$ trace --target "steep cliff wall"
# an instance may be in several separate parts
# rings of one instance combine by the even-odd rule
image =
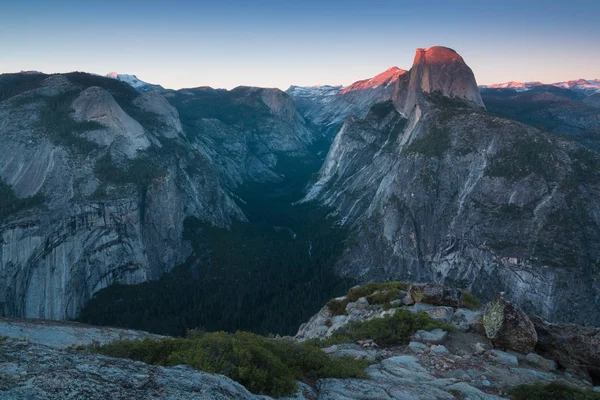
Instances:
[[[409,81],[399,81],[394,106],[377,105],[364,120],[348,119],[337,136],[317,180],[308,190],[307,200],[316,200],[335,208],[338,218],[354,232],[338,265],[339,273],[366,281],[393,279],[442,282],[467,288],[485,300],[502,290],[529,312],[539,314],[550,320],[600,324],[600,274],[597,261],[600,254],[600,211],[596,199],[600,193],[599,156],[575,143],[516,122],[492,116],[483,110],[472,72],[452,50],[435,51],[434,66],[428,66],[430,50],[418,50]]]
[[[244,215],[222,187],[216,173],[204,155],[191,150],[183,134],[177,113],[158,93],[140,95],[123,83],[85,74],[49,77],[34,89],[23,91],[0,103],[0,175],[2,185],[8,185],[13,201],[4,203],[0,221],[0,315],[60,319],[73,318],[94,293],[112,283],[131,284],[154,279],[186,259],[192,249],[181,237],[185,218],[192,216],[215,226],[225,227],[235,220],[244,220]],[[137,117],[140,122],[132,117],[125,109]]]

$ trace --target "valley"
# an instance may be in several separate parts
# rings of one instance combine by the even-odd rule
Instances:
[[[178,336],[193,328],[289,335],[322,304],[358,283],[394,279],[445,284],[469,290],[488,301],[501,291],[527,311],[555,321],[596,323],[600,317],[598,260],[600,232],[596,200],[600,186],[597,130],[600,124],[589,83],[477,88],[473,72],[456,51],[441,46],[417,50],[411,70],[395,68],[348,86],[290,87],[287,91],[243,86],[228,90],[205,87],[172,90],[143,82],[134,76],[111,73],[108,77],[79,73],[48,75],[37,73],[0,75],[2,190],[0,309],[3,316],[76,320],[92,324],[118,326]]]

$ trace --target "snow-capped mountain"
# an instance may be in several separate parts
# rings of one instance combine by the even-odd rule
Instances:
[[[518,91],[524,91],[536,86],[543,85],[541,82],[522,82],[510,81],[510,82],[488,85],[483,85],[479,88],[500,89],[514,89]]]
[[[124,82],[128,84],[138,91],[140,92],[159,91],[163,91],[165,90],[162,86],[148,83],[141,80],[135,75],[123,74],[119,74],[115,72],[111,72],[105,75],[107,77],[119,80]]]
[[[587,80],[585,79],[579,79],[568,81],[558,82],[547,84],[540,82],[520,82],[512,81],[503,83],[488,85],[483,85],[479,88],[486,89],[513,89],[519,91],[525,91],[538,86],[553,86],[568,89],[588,95],[598,92],[600,92],[600,79]]]
[[[599,92],[600,90],[600,79],[587,80],[583,79],[575,80],[554,83],[553,85],[559,87],[587,93],[587,94]]]

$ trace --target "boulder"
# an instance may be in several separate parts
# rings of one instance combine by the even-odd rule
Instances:
[[[449,354],[449,350],[443,345],[433,345],[432,348],[433,353],[438,354]]]
[[[449,322],[452,318],[454,311],[452,307],[436,306],[422,303],[418,303],[413,306],[408,308],[409,311],[414,313],[423,312],[427,313],[431,318],[442,322]]]
[[[441,306],[449,306],[455,308],[460,308],[463,304],[463,297],[462,290],[447,287],[435,284],[428,284],[422,285],[416,284],[412,284],[409,289],[410,296],[411,296],[415,303],[424,303]]]
[[[526,357],[526,360],[530,363],[543,370],[547,372],[556,370],[557,366],[556,362],[552,360],[549,360],[537,354],[533,353],[529,353]]]
[[[571,369],[581,375],[586,376],[589,374],[596,376],[600,376],[600,328],[580,326],[573,324],[555,324],[547,322],[538,317],[531,317],[538,335],[537,352],[544,357],[555,361],[563,367]]]
[[[448,332],[438,328],[430,331],[419,330],[412,335],[411,338],[412,341],[424,343],[429,344],[440,344],[444,342],[448,336]]]
[[[403,299],[402,300],[405,305],[410,306],[415,304],[415,301],[410,294],[411,293],[407,293]]]
[[[483,313],[479,311],[475,311],[462,308],[458,308],[453,314],[451,322],[456,326],[458,330],[463,331],[472,331],[480,334],[485,335],[485,330],[483,326]]]
[[[412,353],[418,354],[429,351],[431,349],[426,344],[419,342],[411,341],[408,346]]]
[[[398,299],[394,300],[389,304],[393,307],[401,307],[403,304],[403,300],[401,299]]]
[[[495,347],[505,349],[510,349],[525,354],[533,352],[538,339],[537,333],[532,322],[522,310],[505,299],[502,294],[486,305],[483,317],[483,323],[486,335]]]
[[[485,343],[481,343],[477,342],[473,347],[474,351],[473,350],[473,354],[480,355],[484,353],[488,350],[488,348]]]
[[[352,302],[348,303],[345,309],[348,315],[361,315],[365,313],[369,306],[369,302],[368,301],[365,297],[360,297],[356,302]]]
[[[501,364],[513,367],[517,367],[519,364],[518,360],[516,356],[499,350],[492,350],[487,353],[488,358],[492,360]]]

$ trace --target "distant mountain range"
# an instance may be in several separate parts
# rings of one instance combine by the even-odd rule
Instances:
[[[481,85],[480,88],[485,89],[514,89],[518,91],[522,91],[541,86],[553,86],[561,88],[568,89],[583,93],[589,95],[595,93],[600,92],[600,79],[592,79],[588,80],[584,79],[580,79],[576,80],[566,81],[547,84],[539,82],[520,82],[512,81],[503,83],[488,85]]]

